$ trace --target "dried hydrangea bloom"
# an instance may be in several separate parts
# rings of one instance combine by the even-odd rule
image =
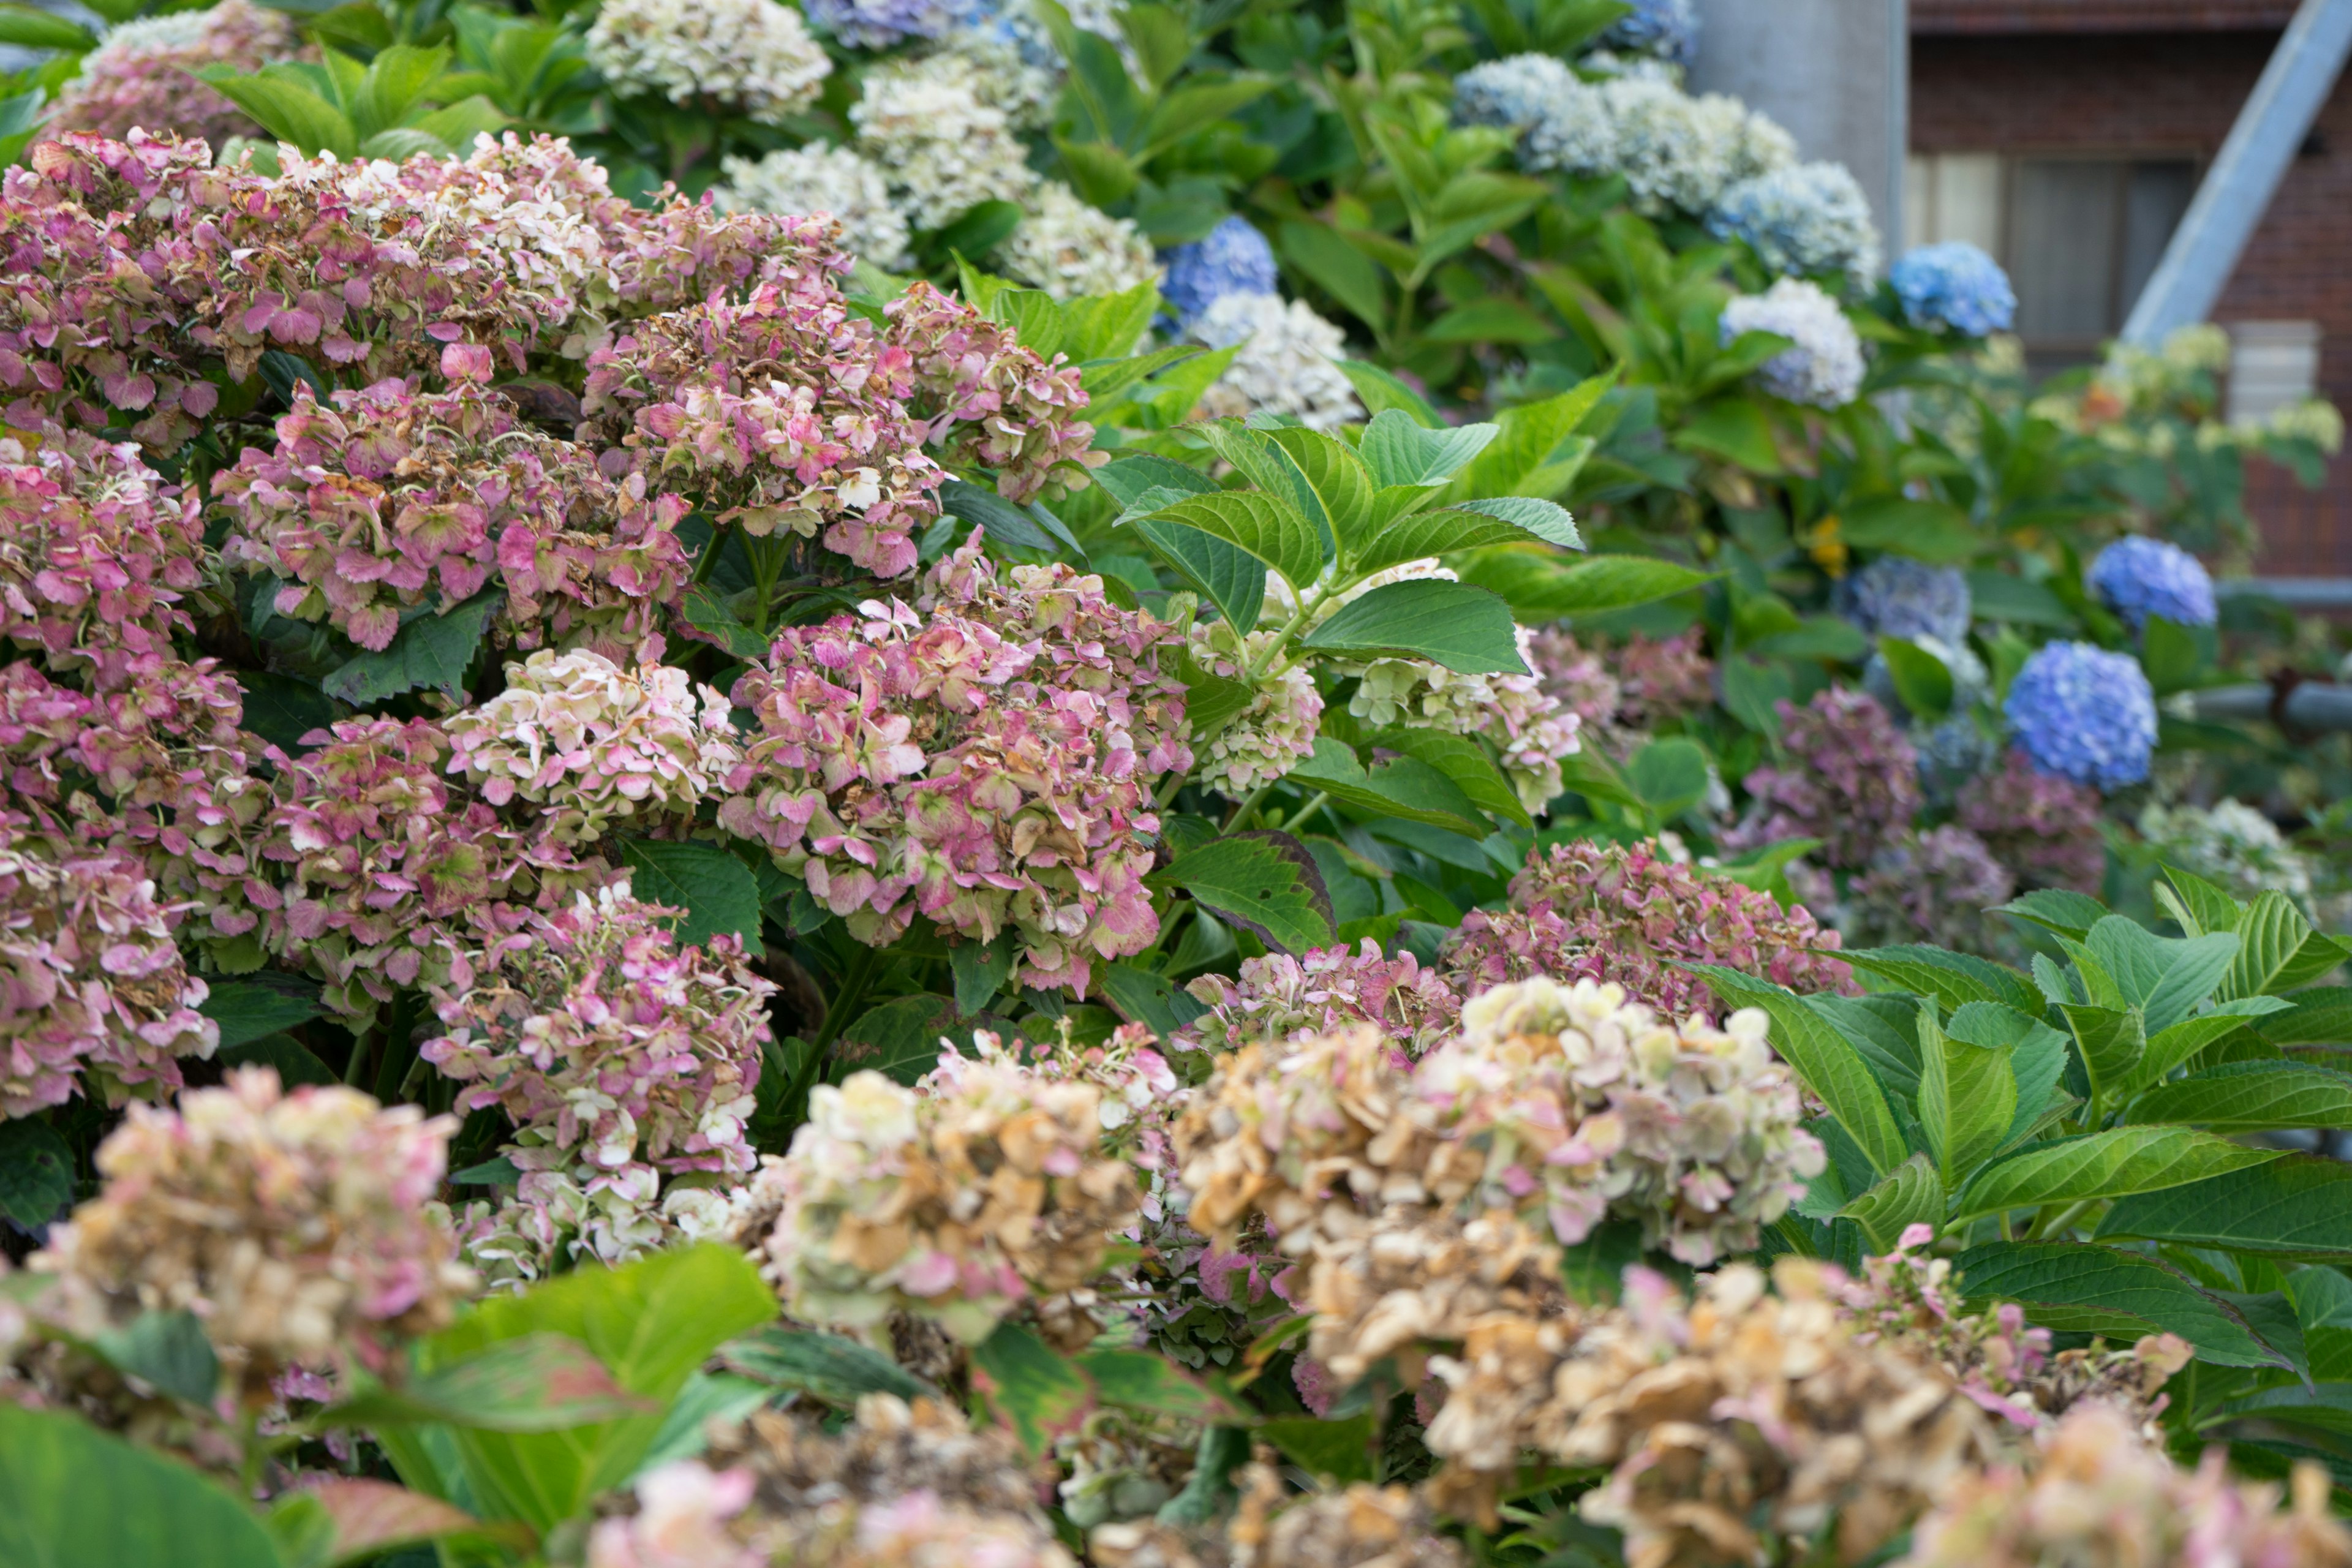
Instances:
[[[1278,627],[1239,634],[1230,622],[1221,619],[1195,625],[1189,638],[1191,656],[1204,672],[1227,679],[1246,680],[1254,691],[1252,700],[1203,743],[1194,782],[1240,801],[1311,757],[1324,704],[1309,668],[1286,665],[1277,653],[1285,641]]]
[[[982,201],[1023,201],[1035,182],[1007,110],[998,102],[976,61],[961,53],[942,52],[919,58],[888,61],[866,73],[861,98],[848,111],[860,150],[886,173],[898,205],[916,229],[938,229]]]
[[[1179,1034],[1174,1043],[1181,1049],[1225,1052],[1256,1041],[1296,1041],[1367,1023],[1384,1031],[1408,1060],[1421,1058],[1457,1024],[1462,999],[1439,972],[1423,967],[1413,953],[1401,950],[1392,960],[1368,936],[1356,950],[1342,946],[1310,951],[1299,958],[1276,953],[1242,961],[1237,978],[1211,974],[1192,981],[1186,989],[1212,1011]]]
[[[963,1342],[976,1343],[1023,1301],[1076,1289],[1099,1271],[1110,1234],[1135,1222],[1135,1174],[1125,1163],[1104,1156],[1099,1090],[1087,1083],[1054,1080],[1018,1066],[982,1034],[977,1059],[945,1055],[925,1094],[907,1089],[871,1071],[812,1090],[809,1116],[774,1176],[784,1201],[764,1250],[790,1314],[871,1333],[895,1310],[933,1320]]]
[[[540,834],[520,830],[443,781],[451,747],[446,732],[427,720],[346,720],[310,736],[314,748],[289,760],[278,754],[273,803],[260,827],[260,851],[282,886],[282,907],[267,910],[261,931],[268,950],[307,965],[323,983],[327,1004],[352,1017],[367,1018],[402,985],[471,987],[476,952],[524,927],[535,905],[551,905],[590,881],[595,868]]]
[[[434,1002],[446,1033],[422,1045],[424,1058],[467,1087],[457,1101],[465,1111],[496,1106],[517,1129],[509,1156],[520,1170],[569,1172],[587,1193],[646,1169],[665,1177],[701,1173],[742,1175],[757,1163],[745,1133],[769,1030],[764,1004],[775,987],[748,967],[740,937],[721,933],[700,946],[680,948],[671,927],[677,911],[636,900],[624,879],[551,914],[537,915],[475,962],[478,983],[465,990],[434,987]]]
[[[587,1258],[614,1268],[677,1241],[700,1238],[676,1222],[656,1171],[640,1164],[614,1172],[587,1171],[578,1178],[569,1169],[527,1171],[512,1194],[441,1212],[458,1246],[460,1259],[478,1275],[485,1291],[519,1291],[565,1272]],[[677,1194],[709,1191],[680,1188]]]
[[[1008,500],[1023,503],[1083,480],[1086,470],[1109,461],[1109,453],[1091,450],[1095,427],[1079,416],[1088,407],[1078,368],[1057,352],[1050,364],[1019,343],[1012,331],[919,280],[885,307],[887,342],[911,357],[914,391],[908,404],[929,425],[930,438],[950,468],[981,467],[995,472],[998,490]]]
[[[451,1240],[423,1211],[443,1178],[453,1119],[427,1119],[418,1106],[383,1107],[352,1089],[303,1087],[284,1094],[273,1069],[234,1069],[224,1087],[184,1093],[176,1111],[135,1105],[95,1155],[102,1190],[56,1228],[35,1266],[59,1275],[65,1325],[84,1336],[126,1324],[143,1310],[193,1310],[246,1402],[267,1400],[271,1381],[289,1367],[324,1368],[348,1357],[379,1370],[406,1340],[445,1327],[474,1283],[469,1272],[451,1262]]]
[[[772,0],[605,0],[587,35],[588,58],[617,93],[653,92],[680,105],[732,106],[755,121],[778,124],[811,103],[833,67],[824,50],[809,34],[799,10]]]
[[[715,201],[722,210],[829,216],[841,225],[845,251],[886,271],[902,270],[908,263],[909,225],[891,201],[887,176],[879,165],[851,148],[815,144],[770,153],[756,160],[730,155],[721,161],[726,183],[715,189]]]
[[[1189,322],[1187,335],[1213,349],[1237,348],[1235,357],[1202,397],[1202,408],[1213,417],[1244,416],[1255,411],[1291,416],[1311,429],[1333,430],[1362,416],[1361,405],[1338,361],[1348,356],[1344,332],[1301,300],[1286,302],[1276,294],[1231,292],[1213,300]]]
[[[2026,1568],[2056,1563],[2088,1568],[2222,1568],[2226,1564],[2262,1564],[2265,1568],[2341,1568],[2352,1560],[2352,1534],[2330,1509],[2331,1479],[2317,1463],[2298,1462],[2292,1472],[2290,1506],[2281,1509],[2277,1485],[2232,1482],[2222,1447],[2210,1447],[2194,1471],[2175,1465],[2160,1446],[2140,1440],[2121,1413],[2092,1403],[2068,1414],[2030,1468],[2006,1466],[1958,1477],[1916,1529],[1912,1549],[1900,1562],[1904,1568]]]
[[[1833,956],[1842,940],[1837,931],[1822,928],[1802,906],[1784,910],[1770,895],[1696,866],[1675,861],[1654,841],[1628,847],[1572,840],[1534,852],[1510,885],[1509,906],[1499,911],[1472,910],[1441,950],[1438,972],[1465,992],[1544,975],[1565,982],[1587,979],[1620,985],[1635,1000],[1672,1016],[1718,1006],[1711,990],[1679,964],[1702,962],[1729,967],[1801,992],[1857,992],[1850,966]]]
[[[340,392],[322,408],[305,388],[277,423],[274,449],[247,448],[236,465],[215,475],[214,496],[233,521],[224,558],[280,579],[274,608],[291,618],[327,622],[364,648],[384,648],[407,611],[437,600],[446,610],[491,584],[504,591],[493,636],[520,648],[586,646],[616,658],[660,655],[660,610],[677,602],[690,568],[675,530],[687,507],[677,497],[648,498],[642,476],[607,480],[588,449],[528,430],[508,400],[476,384],[424,395],[393,379],[357,392]]]
[[[81,58],[79,72],[58,90],[44,128],[49,134],[79,131],[120,139],[137,127],[156,134],[174,133],[218,145],[231,136],[260,132],[243,111],[194,73],[219,64],[247,74],[272,62],[316,54],[303,46],[291,16],[241,0],[222,0],[206,9],[140,18],[108,28],[99,46]]]
[[[2000,769],[1982,773],[1961,789],[1956,805],[1958,824],[1980,837],[2023,886],[2056,888],[2095,894],[2104,879],[2106,860],[2100,796],[2090,786],[2039,770],[2021,752],[2011,751]]]
[[[1984,911],[2008,900],[2016,883],[1980,837],[1958,825],[1948,824],[1921,833],[1905,834],[1877,852],[1866,871],[1850,884],[1851,924],[1865,945],[1924,942],[1988,955],[2003,934]]]
[[[2020,1306],[2003,1302],[1989,1312],[1965,1314],[1951,1276],[1951,1261],[1925,1252],[1935,1233],[1926,1224],[1907,1227],[1894,1250],[1867,1259],[1861,1279],[1830,1278],[1830,1289],[1853,1325],[1858,1345],[1884,1342],[1940,1366],[1970,1399],[2019,1431],[2037,1432],[2083,1401],[2095,1401],[2129,1415],[2148,1442],[2163,1441],[2156,1419],[2168,1402],[2162,1386],[2193,1357],[2190,1346],[2171,1333],[2145,1336],[2129,1349],[2109,1350],[2099,1344],[2053,1352],[2051,1330],[2027,1326]]]
[[[1359,1481],[1342,1489],[1293,1495],[1269,1457],[1251,1465],[1244,1474],[1242,1497],[1226,1532],[1233,1568],[1460,1568],[1468,1561],[1459,1543],[1437,1533],[1437,1521],[1425,1497],[1402,1486],[1378,1487]]]
[[[827,267],[811,267],[788,279],[761,283],[740,304],[720,297],[635,324],[590,357],[582,437],[607,447],[605,468],[694,499],[698,508],[757,538],[783,532],[814,539],[880,576],[902,575],[916,564],[912,534],[938,514],[931,493],[945,475],[920,448],[932,432],[904,405],[916,384],[905,353],[882,342],[871,324],[851,313]]]
[[[1579,739],[1622,761],[1639,750],[1655,726],[1685,717],[1712,701],[1713,666],[1701,647],[1701,633],[1696,629],[1664,640],[1634,636],[1615,646],[1585,647],[1571,632],[1556,628],[1535,633],[1523,652],[1544,693],[1577,718]]]
[[[1541,979],[1487,991],[1465,1004],[1460,1036],[1406,1068],[1380,1032],[1365,1026],[1290,1046],[1254,1046],[1225,1060],[1177,1131],[1193,1226],[1224,1241],[1251,1210],[1262,1213],[1286,1252],[1360,1236],[1366,1223],[1357,1207],[1376,1194],[1465,1215],[1496,1210],[1545,1225],[1560,1244],[1576,1244],[1607,1215],[1640,1221],[1645,1242],[1699,1266],[1755,1246],[1759,1227],[1779,1219],[1823,1164],[1821,1145],[1802,1130],[1796,1080],[1766,1046],[1766,1017],[1753,1009],[1732,1015],[1722,1031],[1696,1016],[1678,1027],[1625,999],[1622,989],[1582,981],[1568,989]]]
[[[1061,565],[1012,568],[1005,583],[972,538],[927,574],[917,605],[866,603],[858,616],[781,632],[769,660],[747,672],[731,695],[760,726],[718,819],[726,830],[761,843],[864,942],[887,945],[919,913],[963,939],[986,942],[1013,931],[1022,984],[1085,990],[1095,961],[1141,952],[1160,929],[1142,880],[1152,866],[1156,780],[1190,766],[1180,682],[1163,671],[1177,628],[1109,603],[1100,580]]]
[[[1442,1508],[1461,1516],[1491,1519],[1497,1489],[1515,1476],[1523,1446],[1562,1466],[1612,1472],[1579,1502],[1586,1520],[1623,1531],[1628,1568],[1710,1568],[1754,1563],[1826,1531],[1840,1559],[1857,1562],[1888,1541],[1991,1452],[1987,1416],[1938,1370],[1887,1343],[1857,1344],[1831,1295],[1831,1272],[1812,1261],[1784,1257],[1773,1268],[1774,1295],[1757,1268],[1735,1264],[1704,1279],[1696,1300],[1686,1302],[1662,1279],[1642,1268],[1627,1270],[1624,1305],[1582,1322],[1549,1369],[1540,1345],[1522,1351],[1526,1328],[1499,1322],[1432,1364],[1452,1391],[1425,1436],[1446,1466],[1430,1485]],[[1549,1392],[1541,1406],[1490,1409],[1465,1391],[1492,1386],[1494,1372],[1517,1357],[1516,1375]]]
[[[1079,197],[1062,181],[1046,181],[1029,197],[1019,228],[999,247],[998,255],[1010,276],[1041,289],[1058,300],[1122,292],[1160,280],[1163,271],[1150,241],[1130,219],[1111,216]]]
[[[0,441],[0,635],[42,653],[52,669],[90,668],[101,688],[120,681],[127,658],[143,655],[171,656],[173,635],[194,629],[182,600],[205,583],[208,565],[200,501],[146,467],[133,444],[116,445],[53,428],[43,436],[12,434]]]
[[[603,838],[616,823],[640,817],[690,818],[697,805],[715,795],[742,758],[733,737],[726,700],[707,685],[697,694],[686,670],[651,663],[626,669],[591,649],[563,654],[542,648],[523,663],[506,666],[506,686],[497,698],[451,715],[443,727],[453,746],[447,771],[465,773],[493,807],[519,798],[540,807],[540,826],[559,843],[574,844]]]
[[[85,1071],[109,1105],[137,1096],[156,1100],[181,1087],[180,1056],[211,1057],[218,1039],[217,1026],[197,1011],[209,992],[204,980],[188,974],[152,884],[135,858],[57,847],[0,828],[0,1116],[16,1118],[68,1100]]]
[[[1744,818],[1724,837],[1727,847],[1742,849],[1800,837],[1822,840],[1820,857],[1833,867],[1864,867],[1878,849],[1909,827],[1920,805],[1916,751],[1880,704],[1862,691],[1832,686],[1820,692],[1801,710],[1783,699],[1777,705],[1782,726],[1780,760],[1752,772],[1743,783],[1753,800]]]
[[[737,1539],[730,1525],[749,1505],[755,1483],[751,1472],[736,1468],[717,1473],[697,1459],[669,1461],[644,1471],[633,1483],[636,1511],[599,1521],[588,1538],[587,1568],[766,1568],[766,1554]]]

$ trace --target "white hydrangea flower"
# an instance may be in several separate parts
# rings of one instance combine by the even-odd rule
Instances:
[[[2228,798],[2209,808],[2186,804],[2170,806],[2152,803],[2143,810],[2136,826],[2158,860],[2210,881],[2241,899],[2251,900],[2266,889],[2275,889],[2306,910],[2311,907],[2314,891],[2310,863],[2286,840],[2272,819],[2244,802]]]
[[[1782,278],[1762,295],[1738,296],[1725,307],[1720,319],[1721,341],[1727,344],[1747,331],[1768,331],[1791,339],[1792,346],[1766,363],[1756,374],[1766,389],[1777,396],[1825,408],[1842,407],[1857,397],[1865,369],[1860,341],[1853,327],[1833,299],[1811,281]]]
[[[777,124],[812,101],[832,68],[829,58],[810,35],[799,11],[772,0],[605,0],[586,38],[590,59],[617,91],[655,91],[681,105],[708,97],[740,105],[754,121]]]
[[[935,54],[959,58],[970,64],[980,101],[1004,112],[1016,132],[1035,131],[1049,121],[1066,77],[1059,53],[1039,26],[1033,38],[1012,23],[1015,12],[1010,8],[985,23],[954,29],[940,37]]]
[[[1038,187],[1020,226],[997,252],[1012,278],[1039,287],[1057,300],[1122,292],[1145,283],[1158,283],[1163,270],[1150,242],[1131,220],[1111,216],[1082,200],[1064,183],[1050,180]]]
[[[1492,740],[1500,753],[1501,766],[1523,805],[1531,813],[1540,813],[1564,789],[1563,759],[1580,751],[1580,716],[1544,687],[1536,676],[1496,673],[1464,675],[1430,661],[1384,658],[1363,667],[1349,711],[1376,727],[1397,725]],[[1521,658],[1533,670],[1533,631],[1523,626],[1517,629]]]
[[[774,152],[756,160],[730,155],[721,164],[727,182],[717,188],[716,202],[722,210],[795,215],[827,214],[842,223],[845,249],[885,270],[898,271],[908,264],[909,228],[905,216],[893,205],[884,170],[850,148],[814,145]]]
[[[1301,302],[1286,302],[1275,295],[1233,293],[1219,298],[1192,323],[1191,335],[1213,349],[1241,344],[1240,352],[1202,399],[1202,407],[1213,416],[1240,416],[1257,410],[1293,416],[1309,428],[1330,430],[1362,416],[1352,386],[1336,362],[1346,353],[1341,331]]]
[[[726,700],[712,688],[701,688],[699,710],[687,672],[661,665],[626,670],[587,648],[562,654],[542,648],[522,664],[507,666],[507,689],[488,701],[454,715],[446,723],[454,746],[448,771],[468,774],[493,805],[519,796],[548,808],[550,834],[561,843],[597,838],[615,821],[644,811],[686,813],[718,790],[742,756],[735,743]]]
[[[1236,799],[1282,777],[1311,755],[1323,705],[1310,671],[1302,666],[1259,677],[1252,684],[1255,694],[1250,705],[1196,752],[1195,779],[1203,785]],[[1265,658],[1282,637],[1278,626],[1238,636],[1231,624],[1221,620],[1195,627],[1191,637],[1192,657],[1206,671],[1228,679],[1240,679],[1253,661]]]
[[[916,229],[937,229],[983,200],[1023,200],[1036,182],[1005,111],[985,101],[972,61],[953,53],[884,66],[866,76],[862,100],[849,111],[863,153],[884,170],[901,209]]]

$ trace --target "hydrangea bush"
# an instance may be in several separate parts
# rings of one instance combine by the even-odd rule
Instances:
[[[2351,1101],[2323,869],[2293,839],[2335,753],[2192,718],[2201,688],[2308,652],[2217,591],[2246,460],[2314,462],[2334,437],[2324,407],[2233,430],[2215,419],[2207,334],[2031,394],[2014,380],[2008,281],[1979,253],[1882,254],[1853,183],[1739,102],[1683,89],[1699,39],[1689,5],[1230,10],[862,0],[273,12],[227,4],[95,30],[18,18],[57,50],[14,89],[51,109],[0,184],[0,941],[7,955],[0,1121],[0,1469],[31,1455],[75,1526],[184,1520],[190,1556],[290,1564],[436,1548],[472,1563],[1225,1565],[2006,1560],[2342,1563],[2324,1393],[2352,1246],[2329,1139]]]

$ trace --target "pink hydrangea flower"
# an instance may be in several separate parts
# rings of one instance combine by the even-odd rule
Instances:
[[[1237,979],[1212,973],[1192,981],[1186,989],[1212,1011],[1179,1035],[1179,1047],[1224,1052],[1257,1040],[1297,1040],[1361,1024],[1374,1025],[1388,1034],[1406,1058],[1417,1058],[1453,1028],[1458,1019],[1462,998],[1439,971],[1424,969],[1409,951],[1389,959],[1376,942],[1368,936],[1355,951],[1343,945],[1311,951],[1297,958],[1277,953],[1242,961]]]
[[[1820,839],[1820,857],[1833,867],[1860,868],[1890,840],[1908,829],[1921,805],[1916,749],[1877,700],[1856,689],[1832,687],[1820,691],[1802,710],[1780,700],[1780,760],[1751,772],[1744,782],[1752,802],[1743,820],[1722,837],[1727,847],[1738,850],[1800,837]]]

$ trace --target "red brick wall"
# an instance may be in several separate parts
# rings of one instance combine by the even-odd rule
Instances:
[[[2187,152],[2207,160],[2217,151],[2269,57],[2277,35],[2271,31],[2006,36],[1917,32],[1918,21],[2004,9],[1949,0],[1915,0],[1918,14],[1912,43],[1911,139],[1915,152]],[[2318,117],[2315,143],[2294,163],[2214,314],[2217,321],[2312,319],[2323,329],[2321,388],[2342,407],[2352,410],[2352,72],[2347,74]],[[2324,492],[2311,496],[2276,471],[2260,473],[2250,486],[2250,506],[2265,536],[2264,572],[2352,576],[2352,461],[2339,460]],[[2130,0],[2140,10],[2176,8],[2153,0]],[[2039,0],[2039,10],[2063,9],[2058,0]]]

